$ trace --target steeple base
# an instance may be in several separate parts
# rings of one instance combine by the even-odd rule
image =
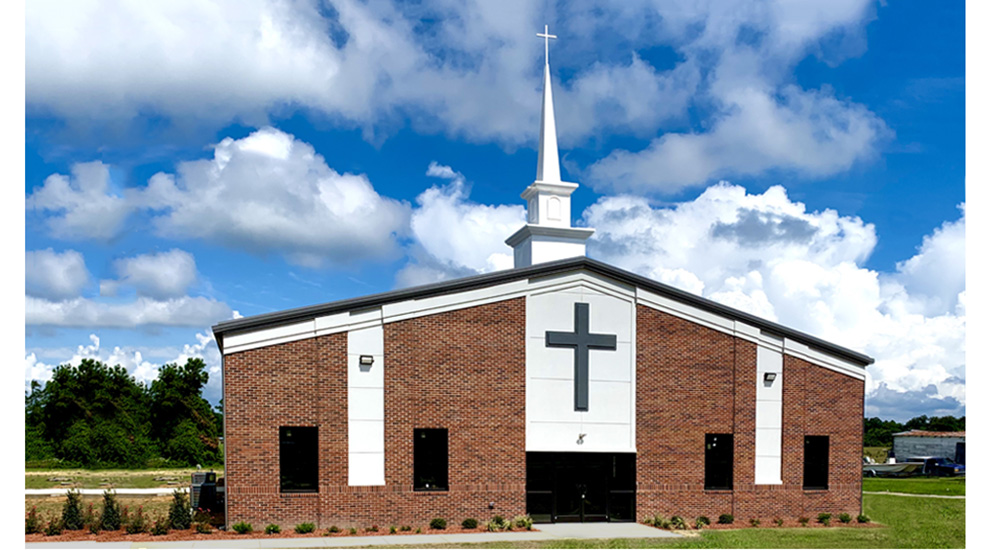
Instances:
[[[557,227],[527,224],[506,240],[506,244],[514,249],[514,260],[515,268],[525,267],[556,260],[582,256],[586,256],[586,248],[585,241],[596,231],[591,228]]]

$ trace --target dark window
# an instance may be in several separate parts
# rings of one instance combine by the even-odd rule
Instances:
[[[720,490],[731,490],[733,485],[733,434],[706,434],[705,439],[705,489]]]
[[[447,429],[414,429],[414,490],[448,490],[448,444]]]
[[[804,462],[803,485],[804,489],[828,489],[829,454],[829,436],[805,436],[804,447]]]
[[[280,491],[285,492],[318,492],[318,427],[280,427]]]

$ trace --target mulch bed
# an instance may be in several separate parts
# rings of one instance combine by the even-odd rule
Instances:
[[[167,535],[155,536],[147,533],[139,534],[127,534],[124,529],[112,532],[104,531],[97,535],[92,534],[87,531],[64,531],[62,535],[54,536],[46,536],[42,534],[25,535],[25,543],[86,541],[107,542],[181,541],[204,540],[228,540],[278,538],[340,537],[345,536],[391,536],[416,534],[416,527],[407,532],[397,530],[396,535],[390,535],[388,527],[381,527],[375,532],[366,531],[362,528],[358,528],[356,534],[351,535],[349,529],[342,528],[339,533],[328,533],[325,528],[306,534],[297,534],[292,528],[284,529],[278,534],[266,535],[263,531],[263,525],[251,532],[242,535],[230,530],[225,531],[215,530],[209,534],[201,534],[192,529],[183,531],[171,530]],[[421,526],[422,534],[455,534],[487,532],[485,525],[472,529],[463,529],[459,524],[439,530]],[[522,528],[513,528],[512,531],[527,531]]]

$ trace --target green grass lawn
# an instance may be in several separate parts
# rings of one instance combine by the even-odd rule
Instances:
[[[197,469],[191,468],[179,469],[127,470],[95,470],[73,469],[58,470],[42,469],[25,470],[25,489],[60,488],[104,488],[108,487],[125,488],[184,487],[190,485],[191,475]],[[69,484],[64,486],[62,482],[48,480],[52,478],[70,478]],[[222,475],[222,469],[215,469],[218,476]],[[171,480],[157,480],[157,478],[175,478]]]
[[[938,495],[965,495],[965,476],[957,477],[938,477],[888,478],[863,478],[863,490],[867,492],[891,492]]]

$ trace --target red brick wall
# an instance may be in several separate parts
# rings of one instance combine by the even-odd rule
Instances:
[[[525,513],[524,396],[524,298],[519,298],[385,325],[385,487],[347,487],[347,434],[346,337],[344,333],[268,347],[226,356],[224,400],[226,411],[228,522],[249,521],[258,527],[273,522],[286,527],[309,520],[321,526],[406,525],[426,527],[432,517],[444,517],[452,524],[470,516],[482,520],[498,513],[507,517]],[[280,495],[278,482],[278,425],[317,425],[320,431],[320,493],[309,495]],[[414,428],[448,428],[449,439],[449,491],[426,493],[412,491],[412,441]]]
[[[676,515],[691,519],[704,514],[714,522],[720,514],[729,513],[744,523],[755,517],[768,525],[776,516],[790,522],[802,515],[813,517],[820,512],[859,514],[861,506],[861,455],[864,382],[786,355],[783,370],[783,425],[782,486],[758,486],[754,484],[756,346],[749,342],[641,305],[637,307],[637,356],[637,519],[658,514],[667,516]],[[704,437],[706,433],[734,433],[734,487],[732,491],[705,491],[704,486]],[[828,491],[806,491],[802,490],[803,442],[805,435],[830,435],[830,486]]]

